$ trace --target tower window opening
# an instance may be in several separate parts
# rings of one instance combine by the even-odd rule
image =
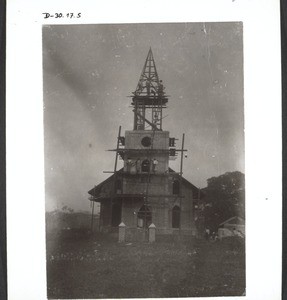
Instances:
[[[140,228],[148,228],[148,227],[152,222],[152,214],[147,205],[142,205],[142,206],[139,210],[137,214],[137,226]]]
[[[120,136],[119,139],[120,144],[123,146],[125,146],[125,137],[124,136]]]
[[[169,155],[172,156],[176,156],[176,149],[174,148],[170,148],[169,151]]]
[[[172,212],[172,228],[179,228],[180,226],[180,207],[176,205],[176,206],[173,207]]]
[[[146,173],[150,171],[150,161],[148,159],[144,159],[146,160],[143,160],[141,167],[141,171]]]
[[[169,147],[175,147],[175,138],[169,138]]]
[[[180,184],[178,180],[174,180],[173,183],[172,190],[173,188],[173,193],[174,195],[178,195],[180,191]]]

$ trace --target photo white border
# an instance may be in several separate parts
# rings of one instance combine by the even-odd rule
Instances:
[[[6,125],[7,137],[7,239],[8,273],[8,299],[35,300],[46,299],[45,223],[44,182],[43,96],[42,91],[42,24],[88,24],[111,23],[151,23],[174,22],[220,22],[243,21],[244,67],[245,137],[246,201],[246,254],[247,288],[245,297],[228,297],[229,299],[268,300],[281,299],[282,180],[281,171],[281,72],[280,49],[280,17],[279,0],[181,0],[173,1],[153,0],[137,1],[131,0],[79,1],[75,3],[67,1],[9,0],[7,4],[7,117]],[[81,12],[82,17],[78,19],[44,19],[43,12],[56,13]],[[193,299],[214,299],[202,297]],[[216,297],[215,299],[226,299],[226,297]]]

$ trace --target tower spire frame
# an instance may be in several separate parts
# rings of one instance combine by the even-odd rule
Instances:
[[[166,107],[166,103],[169,101],[164,91],[164,87],[161,80],[159,78],[153,55],[151,47],[147,56],[141,73],[140,78],[135,91],[133,94],[132,106],[134,106],[134,130],[146,130],[146,127],[150,127],[151,130],[162,130],[162,109]],[[148,121],[148,114],[147,110],[150,110],[151,119]]]

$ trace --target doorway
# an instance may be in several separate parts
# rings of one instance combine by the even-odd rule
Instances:
[[[152,215],[151,211],[148,207],[149,206],[145,205],[146,204],[142,205],[137,214],[137,226],[140,228],[147,229],[150,225],[152,222]]]

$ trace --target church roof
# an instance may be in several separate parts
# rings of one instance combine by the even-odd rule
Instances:
[[[116,174],[114,174],[110,176],[99,184],[87,192],[92,196],[94,196],[99,194],[100,192],[101,187],[107,183],[113,180],[113,179],[115,175]],[[122,168],[115,173],[119,174],[123,172],[123,168]]]
[[[99,195],[102,187],[103,186],[108,183],[109,183],[114,179],[115,175],[116,174],[114,174],[109,177],[96,186],[87,192],[92,196],[96,196]],[[204,194],[202,191],[186,179],[183,176],[182,179],[183,184],[191,189],[194,195],[200,195],[200,198],[203,198]],[[169,168],[169,174],[173,175],[175,178],[180,179],[180,175],[173,170],[174,169]],[[117,174],[123,174],[123,168],[122,168],[115,173]]]

